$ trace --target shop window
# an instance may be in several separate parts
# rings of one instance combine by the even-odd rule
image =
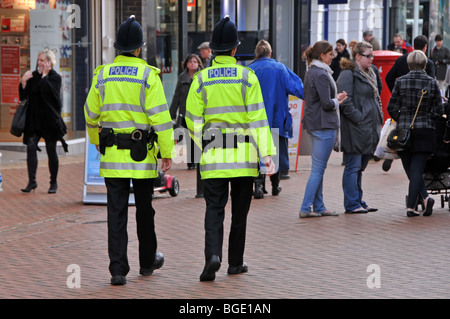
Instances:
[[[9,127],[19,101],[18,89],[21,76],[28,70],[37,70],[37,54],[44,49],[52,49],[55,53],[57,62],[53,69],[61,75],[62,79],[61,97],[62,105],[62,116],[68,128],[68,138],[78,137],[78,131],[84,131],[84,117],[82,110],[86,96],[91,76],[89,54],[89,0],[81,0],[66,1],[58,0],[12,0],[10,1],[0,1],[0,18],[2,25],[0,36],[0,50],[2,66],[0,76],[1,80],[0,131],[0,141],[17,141],[21,139],[9,135]]]

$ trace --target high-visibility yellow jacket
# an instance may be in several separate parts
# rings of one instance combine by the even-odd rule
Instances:
[[[87,98],[84,110],[89,141],[94,145],[99,145],[99,127],[112,128],[115,133],[129,134],[136,129],[150,130],[152,126],[158,136],[158,143],[149,151],[145,160],[138,163],[131,158],[129,149],[117,149],[116,145],[106,148],[105,155],[101,155],[100,166],[100,176],[106,177],[143,179],[144,178],[156,178],[158,165],[157,154],[160,149],[162,158],[172,158],[174,154],[173,127],[161,81],[158,75],[159,69],[149,66],[144,60],[134,57],[118,55],[112,64],[100,66],[96,69],[91,88]]]
[[[216,139],[203,150],[200,166],[201,179],[238,177],[249,176],[258,176],[260,156],[264,157],[277,154],[271,135],[259,82],[253,70],[237,64],[236,59],[230,56],[217,56],[213,61],[213,66],[200,71],[194,76],[186,102],[186,123],[192,138],[197,145],[202,149],[202,140],[208,140],[213,133]],[[233,135],[237,135],[237,148],[233,147]],[[218,130],[227,136],[226,140],[217,134]]]

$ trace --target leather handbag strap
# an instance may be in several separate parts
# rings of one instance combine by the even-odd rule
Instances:
[[[427,90],[423,89],[422,90],[422,94],[417,107],[415,114],[411,123],[409,127],[410,129],[412,128],[414,123],[420,107],[423,97],[427,92]]]

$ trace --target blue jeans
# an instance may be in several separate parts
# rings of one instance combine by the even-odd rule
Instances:
[[[323,177],[329,158],[334,146],[336,135],[336,129],[326,129],[324,130],[309,130],[307,131],[310,137],[311,143],[311,147],[312,163],[310,175],[306,187],[302,205],[300,211],[306,213],[311,212],[311,205],[315,213],[323,213],[326,209],[323,200],[322,188],[323,182]]]
[[[343,160],[345,165],[342,182],[343,189],[344,195],[344,207],[346,211],[351,211],[357,209],[361,207],[366,208],[367,204],[362,200],[363,193],[362,188],[362,173],[366,168],[372,155],[354,154],[344,152]]]

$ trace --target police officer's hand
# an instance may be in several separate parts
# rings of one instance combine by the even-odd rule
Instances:
[[[168,171],[171,168],[172,164],[172,160],[169,158],[162,158],[161,169],[164,172]]]
[[[264,159],[264,164],[267,170],[267,171],[266,175],[270,176],[274,174],[276,171],[275,165],[271,157],[270,156],[266,156]]]

